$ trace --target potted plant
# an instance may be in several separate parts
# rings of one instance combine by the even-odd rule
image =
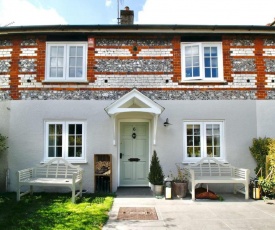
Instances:
[[[181,199],[182,198],[186,197],[188,186],[188,182],[186,176],[183,171],[183,169],[179,166],[181,165],[176,164],[177,172],[176,174],[171,174],[172,180],[172,186],[173,196]]]
[[[161,196],[163,193],[163,186],[164,176],[162,168],[160,164],[159,159],[155,150],[154,150],[151,161],[149,175],[148,173],[148,178],[149,182],[153,185],[153,191],[156,197],[157,196]]]

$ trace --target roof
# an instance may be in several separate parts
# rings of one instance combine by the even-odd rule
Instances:
[[[22,34],[30,33],[28,34],[46,33],[44,34],[55,33],[53,34],[59,33],[63,34],[70,33],[93,34],[112,33],[124,33],[164,33],[175,34],[192,33],[196,34],[201,33],[211,33],[215,34],[219,33],[224,34],[275,34],[275,26],[266,26],[244,25],[176,25],[151,25],[147,24],[145,25],[133,24],[131,25],[52,25],[30,26],[20,26],[0,27],[0,35],[9,34]]]

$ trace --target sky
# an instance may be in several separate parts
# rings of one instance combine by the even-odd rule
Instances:
[[[275,0],[0,0],[0,26],[48,25],[57,25],[61,24],[78,25],[117,24],[118,10],[124,9],[125,6],[129,6],[131,10],[134,10],[134,24],[167,24],[200,25],[265,25],[274,21],[275,13]]]

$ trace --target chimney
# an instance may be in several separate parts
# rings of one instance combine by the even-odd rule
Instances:
[[[121,23],[122,25],[129,24],[133,24],[134,20],[134,11],[130,10],[128,6],[126,6],[124,10],[120,10]]]

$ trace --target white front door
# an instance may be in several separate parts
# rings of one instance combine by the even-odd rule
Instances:
[[[148,179],[147,179],[149,167],[148,165],[149,155],[149,122],[122,122],[120,129],[120,186],[148,186]]]

